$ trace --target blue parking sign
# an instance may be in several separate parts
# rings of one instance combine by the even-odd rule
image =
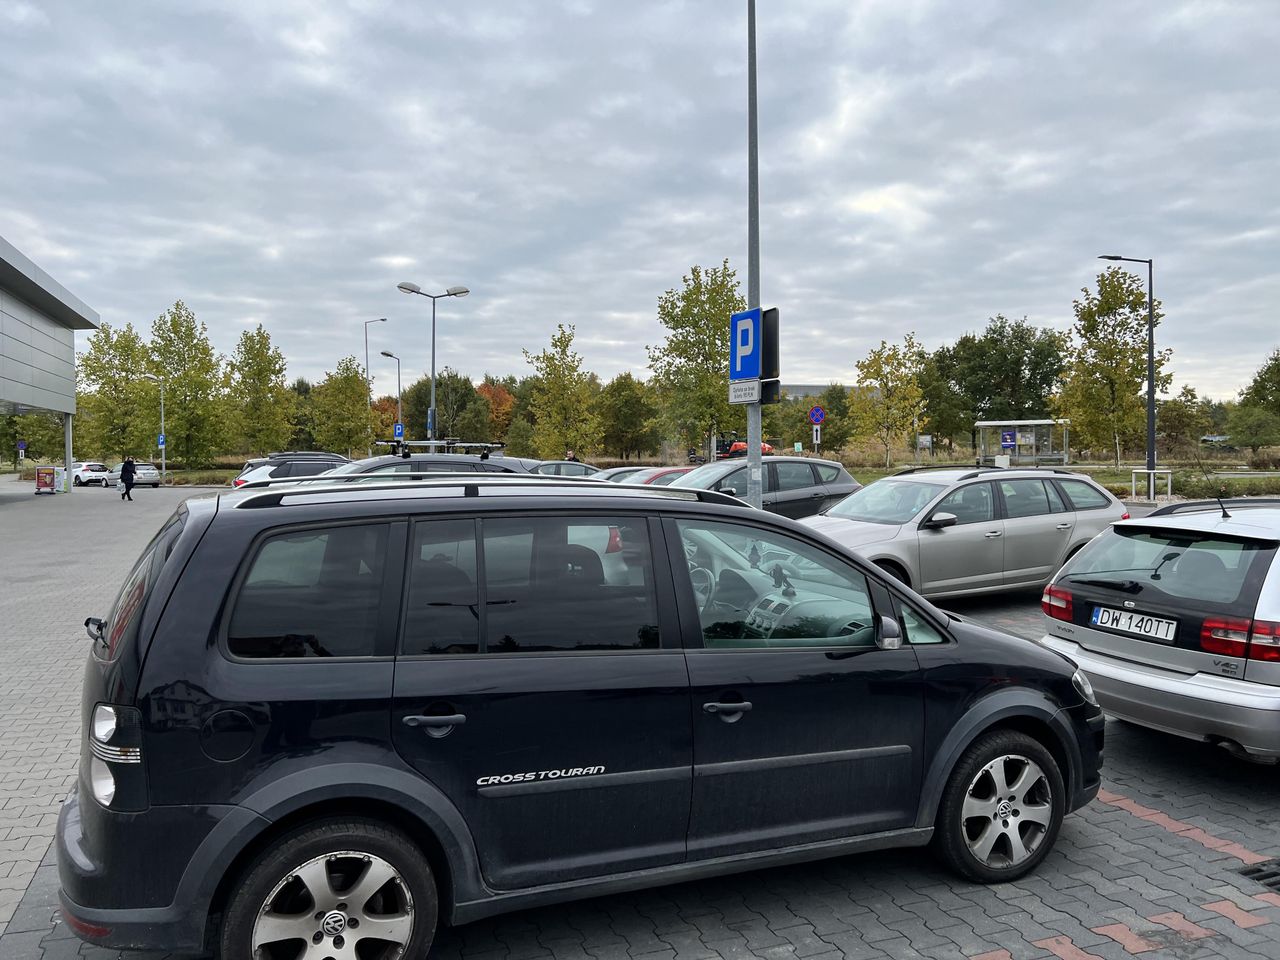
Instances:
[[[730,334],[730,362],[729,381],[760,379],[761,375],[762,335],[762,312],[760,308],[756,308],[731,315]]]
[[[158,449],[164,449],[166,445],[166,439],[165,434],[162,433],[158,435]]]
[[[402,422],[398,422],[394,424],[394,429],[393,438],[396,440],[404,440],[404,426]]]

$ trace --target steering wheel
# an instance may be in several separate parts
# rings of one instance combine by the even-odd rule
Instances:
[[[708,607],[715,589],[715,580],[711,570],[690,564],[690,578],[698,604],[699,610],[704,610]]]

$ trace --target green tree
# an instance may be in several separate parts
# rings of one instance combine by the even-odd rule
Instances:
[[[313,431],[313,417],[311,407],[312,384],[303,377],[298,377],[289,387],[293,397],[293,430],[289,443],[290,449],[307,451],[317,449]]]
[[[373,439],[373,418],[368,409],[367,386],[363,369],[353,355],[340,359],[334,372],[326,372],[326,377],[311,390],[314,439],[322,449],[353,456],[357,450],[366,451]]]
[[[512,422],[507,433],[505,453],[512,456],[533,458],[537,456],[537,452],[534,442],[534,428],[530,422],[522,418],[516,418]]]
[[[1275,348],[1268,359],[1256,372],[1251,382],[1242,392],[1240,397],[1242,405],[1264,409],[1280,417],[1280,348]]]
[[[146,344],[130,323],[117,330],[105,321],[88,339],[86,351],[78,357],[78,382],[81,392],[78,397],[75,425],[76,445],[79,454],[100,456],[118,460],[150,449],[151,434],[158,431],[158,392],[153,395],[154,385],[143,377],[149,367],[149,352]]]
[[[229,364],[230,382],[229,399],[240,439],[250,453],[263,453],[285,449],[294,431],[295,395],[285,380],[286,363],[282,352],[272,345],[269,333],[259,324],[255,330],[242,332]]]
[[[1200,439],[1210,428],[1211,422],[1194,388],[1185,384],[1177,396],[1160,402],[1157,409],[1157,434],[1164,441],[1167,455],[1185,454],[1198,448]]]
[[[33,413],[21,415],[0,415],[0,459],[11,461],[16,468],[19,463],[17,444],[20,440],[26,442],[26,458],[33,460],[62,460],[64,449],[64,428],[62,415]]]
[[[1280,444],[1280,418],[1269,410],[1258,406],[1247,405],[1242,402],[1230,414],[1227,425],[1228,434],[1233,445],[1249,447],[1252,454],[1256,456],[1260,448]]]
[[[227,382],[221,357],[215,353],[209,340],[206,327],[180,299],[154,322],[150,346],[151,356],[150,370],[165,383],[167,445],[170,456],[188,468],[208,465],[229,441],[227,426]]]
[[[1071,360],[1065,372],[1057,406],[1061,414],[1071,420],[1071,433],[1081,447],[1099,447],[1110,450],[1118,470],[1125,444],[1139,442],[1144,430],[1148,311],[1146,289],[1139,278],[1113,266],[1097,276],[1097,294],[1085,287],[1082,298],[1073,302],[1075,315],[1069,351]],[[1156,389],[1166,388],[1170,378],[1164,370],[1171,352],[1167,350],[1156,353]],[[1159,300],[1154,304],[1154,322],[1158,325],[1163,316]]]
[[[857,362],[858,384],[851,393],[850,408],[859,433],[873,437],[882,445],[885,453],[885,467],[890,466],[893,446],[915,428],[923,429],[927,425],[920,382],[920,375],[925,355],[912,333],[908,333],[902,344],[889,344],[884,340],[863,359]]]
[[[533,395],[531,407],[534,417],[533,441],[539,456],[548,459],[560,458],[569,448],[584,454],[597,450],[601,440],[601,425],[592,403],[594,392],[590,374],[582,370],[582,357],[572,350],[576,329],[573,325],[558,324],[549,347],[536,355],[524,350],[525,359],[534,367],[540,382]]]
[[[656,450],[661,442],[656,422],[658,412],[652,389],[643,381],[636,378],[629,371],[618,375],[601,390],[596,405],[602,428],[602,445],[607,453],[627,460],[634,453],[637,457]]]
[[[716,432],[745,431],[745,411],[728,401],[730,315],[745,308],[736,275],[726,258],[720,266],[707,270],[695,265],[682,280],[682,287],[667,290],[658,300],[658,321],[668,331],[662,345],[646,347],[665,419],[687,444],[699,445]]]
[[[487,399],[478,393],[470,378],[446,366],[438,374],[436,391],[437,425],[436,435],[438,439],[451,438],[472,442],[488,442],[491,437],[489,418],[490,411]],[[412,439],[425,439],[430,401],[431,381],[429,376],[422,376],[404,391],[403,404],[406,421],[406,436]]]

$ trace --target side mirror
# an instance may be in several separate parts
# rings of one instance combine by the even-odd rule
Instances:
[[[101,618],[89,617],[84,622],[86,632],[90,639],[96,642],[101,642],[104,637],[103,633],[105,624]]]
[[[945,512],[936,512],[922,525],[927,529],[939,529],[956,525],[957,521],[956,515]]]
[[[728,494],[732,496],[737,496],[737,492],[735,487],[731,486],[722,486],[718,488],[718,492],[724,493]]]
[[[877,619],[876,644],[882,650],[893,650],[900,649],[902,645],[902,635],[900,626],[894,618],[886,615],[880,615]]]

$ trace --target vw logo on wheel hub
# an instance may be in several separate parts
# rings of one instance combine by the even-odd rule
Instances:
[[[999,818],[1005,819],[1009,818],[1012,812],[1012,806],[1007,800],[1000,803],[996,809],[996,813]]]
[[[342,912],[334,910],[325,915],[322,921],[321,927],[322,931],[326,936],[333,937],[340,935],[345,931],[347,924],[347,918]]]

